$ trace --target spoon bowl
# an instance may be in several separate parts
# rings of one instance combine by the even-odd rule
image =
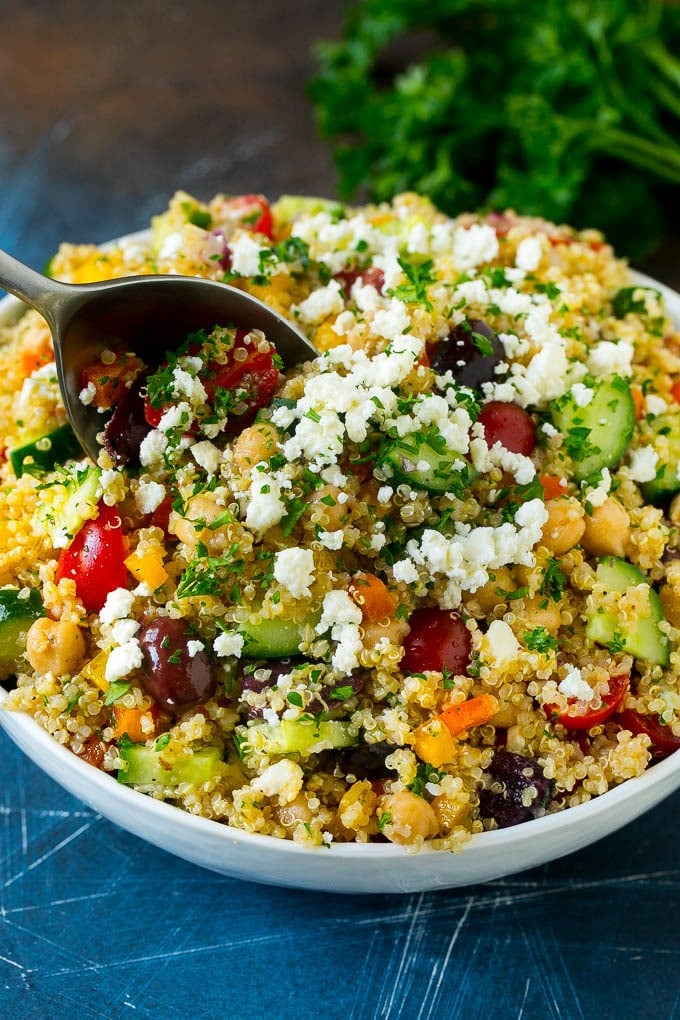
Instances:
[[[317,352],[308,339],[289,322],[267,305],[244,291],[226,284],[197,277],[167,275],[149,275],[78,285],[61,283],[35,271],[0,249],[0,286],[21,299],[45,318],[52,334],[58,380],[68,417],[78,441],[88,455],[96,461],[101,447],[97,437],[102,431],[104,420],[94,407],[85,404],[80,400],[82,369],[98,360],[105,349],[122,350],[136,354],[151,370],[159,364],[167,351],[178,348],[190,332],[220,326],[233,326],[247,330],[260,329],[276,348],[286,367],[317,357]]]

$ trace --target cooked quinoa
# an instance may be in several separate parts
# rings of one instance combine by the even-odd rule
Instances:
[[[576,806],[645,771],[650,762],[680,746],[680,558],[676,531],[680,513],[680,338],[656,290],[637,285],[601,235],[514,214],[447,218],[420,196],[401,194],[390,204],[353,208],[325,200],[283,198],[272,207],[256,196],[202,202],[179,192],[148,234],[105,248],[64,243],[50,265],[52,276],[75,283],[146,273],[178,273],[224,280],[247,290],[299,325],[320,352],[317,360],[286,370],[264,336],[215,325],[142,375],[133,352],[106,351],[83,381],[82,401],[110,408],[135,387],[149,423],[138,449],[122,457],[110,432],[97,462],[72,458],[46,323],[31,310],[1,332],[0,629],[0,676],[10,690],[4,709],[25,711],[71,752],[142,792],[218,822],[310,845],[382,840],[456,850],[475,833]]]

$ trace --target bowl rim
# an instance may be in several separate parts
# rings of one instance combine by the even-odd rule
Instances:
[[[4,709],[7,692],[0,682],[0,725],[16,744],[57,783],[105,817],[112,817],[106,807],[117,806],[125,811],[138,814],[144,805],[144,813],[162,823],[168,822],[175,831],[178,826],[187,833],[253,849],[267,849],[288,858],[306,858],[321,847],[311,847],[289,840],[236,828],[225,822],[193,814],[169,802],[159,800],[118,782],[114,775],[92,767],[60,744],[28,714]],[[645,771],[578,805],[513,826],[473,834],[456,854],[434,849],[427,841],[415,855],[401,845],[390,843],[331,843],[329,860],[400,861],[416,859],[423,854],[453,861],[482,848],[510,848],[547,833],[556,835],[567,829],[584,829],[587,822],[593,823],[599,815],[624,807],[628,808],[626,816],[602,833],[551,855],[551,860],[611,833],[654,805],[654,800],[646,801],[637,811],[629,804],[658,785],[664,790],[656,800],[664,798],[680,785],[680,750],[656,762],[652,761]],[[675,318],[680,320],[680,294],[661,282],[636,270],[630,272],[636,285],[651,287],[661,292]],[[0,328],[14,324],[28,308],[18,299],[8,294],[0,299]],[[146,240],[151,230],[144,229],[118,237],[98,247],[106,249],[122,243]],[[55,774],[63,772],[80,780],[77,793]],[[87,799],[79,788],[84,784],[100,795]],[[180,853],[151,838],[150,840],[175,853]],[[35,758],[29,751],[30,746],[38,749]],[[124,828],[134,832],[134,827],[118,822]]]

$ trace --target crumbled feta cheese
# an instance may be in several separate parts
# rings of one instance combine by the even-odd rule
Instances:
[[[575,698],[585,702],[590,701],[594,696],[594,692],[592,688],[583,677],[580,669],[572,665],[566,665],[566,675],[558,685],[558,689],[566,698]]]
[[[187,651],[189,658],[194,658],[199,652],[204,650],[205,646],[203,642],[199,640],[189,640],[187,643]]]
[[[141,514],[147,515],[152,513],[158,508],[165,498],[166,490],[163,484],[153,481],[140,481],[135,494],[135,501],[137,508]]]
[[[517,267],[527,272],[534,272],[538,267],[541,261],[542,255],[542,246],[540,238],[534,236],[530,236],[523,239],[519,244],[517,248],[515,263]]]
[[[418,571],[412,560],[408,559],[404,559],[394,562],[392,570],[394,578],[397,582],[403,582],[409,584],[417,582],[419,577]]]
[[[281,488],[278,481],[274,475],[267,472],[261,472],[254,468],[251,472],[252,482],[246,514],[246,524],[255,531],[261,533],[279,523],[286,513],[286,507],[281,497]]]
[[[488,224],[472,224],[469,228],[459,227],[455,229],[453,239],[453,258],[457,268],[461,270],[466,270],[491,261],[495,258],[499,250],[499,245],[495,230]]]
[[[649,446],[645,446],[630,451],[630,476],[635,482],[643,483],[651,481],[655,478],[656,474],[659,457],[655,450]]]
[[[114,642],[119,645],[127,644],[137,633],[140,629],[140,625],[138,621],[131,619],[121,619],[114,622],[111,628],[111,635]]]
[[[338,316],[344,309],[343,293],[341,284],[336,280],[331,280],[327,285],[316,289],[302,302],[295,308],[301,322],[308,325],[315,325],[332,315]]]
[[[244,646],[244,640],[243,636],[237,633],[229,632],[221,632],[215,639],[213,643],[213,651],[220,657],[240,657]]]
[[[261,274],[260,256],[262,249],[259,242],[248,231],[242,231],[227,244],[231,254],[231,269],[235,274],[245,277],[253,277]]]
[[[596,486],[592,487],[586,487],[583,497],[585,502],[589,503],[593,507],[597,507],[602,506],[607,499],[610,493],[612,480],[610,472],[608,468],[603,468],[600,473],[600,477]]]
[[[147,467],[157,463],[161,460],[168,444],[168,438],[163,432],[153,428],[144,438],[140,446],[140,465]]]
[[[384,505],[389,503],[394,493],[394,489],[388,485],[383,485],[378,489],[377,498],[378,503]]]
[[[312,550],[293,547],[281,550],[276,553],[273,571],[275,579],[296,598],[311,596],[310,584],[314,582],[314,558]]]
[[[186,369],[178,365],[173,369],[173,378],[172,385],[174,396],[185,396],[191,403],[196,404],[205,403],[207,400],[207,393],[200,379],[186,370]]]
[[[102,624],[110,624],[117,620],[126,618],[130,616],[134,602],[134,594],[126,588],[116,588],[108,594],[104,605],[99,614],[100,620]]]
[[[502,620],[493,620],[489,626],[484,639],[484,657],[491,660],[497,667],[504,668],[516,661],[520,651],[520,646],[510,626]]]
[[[304,774],[302,768],[296,763],[287,758],[283,758],[266,768],[264,772],[252,781],[251,786],[268,797],[278,796],[281,803],[289,803],[297,797],[302,788]]]
[[[193,420],[193,413],[189,404],[185,400],[170,406],[163,414],[158,424],[158,430],[164,433],[181,426],[185,431],[190,425]]]
[[[570,392],[573,399],[579,408],[586,407],[592,400],[594,396],[594,390],[580,382],[576,382],[571,388]]]
[[[375,313],[371,323],[372,332],[378,336],[388,340],[394,340],[403,334],[410,325],[410,318],[405,304],[394,297],[387,308],[379,310]]]
[[[647,413],[656,416],[662,414],[668,410],[668,405],[666,401],[656,394],[648,394],[645,399],[645,409]]]
[[[218,469],[222,455],[220,449],[208,440],[192,444],[191,453],[196,463],[206,471],[209,475],[213,475],[217,474]]]
[[[113,648],[108,656],[105,668],[105,678],[109,683],[113,683],[128,675],[135,670],[141,667],[143,660],[142,650],[137,638],[133,638],[121,646]]]
[[[616,374],[629,377],[632,373],[632,362],[634,354],[634,348],[629,342],[622,340],[617,342],[607,341],[600,341],[591,348],[588,357],[588,369],[597,376]]]
[[[96,388],[93,382],[89,381],[86,387],[82,388],[79,394],[79,399],[82,404],[88,406],[91,404],[96,394]]]
[[[318,539],[324,547],[332,551],[336,551],[342,549],[344,537],[343,532],[341,529],[331,532],[325,531],[319,532]]]

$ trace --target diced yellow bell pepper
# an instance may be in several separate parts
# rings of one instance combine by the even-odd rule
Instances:
[[[100,651],[85,665],[81,671],[82,675],[93,683],[105,694],[109,687],[109,682],[105,677],[105,671],[109,653],[106,651]]]
[[[127,568],[137,581],[145,583],[153,592],[166,582],[169,575],[163,565],[160,556],[150,552],[142,554],[134,552],[124,560]]]

